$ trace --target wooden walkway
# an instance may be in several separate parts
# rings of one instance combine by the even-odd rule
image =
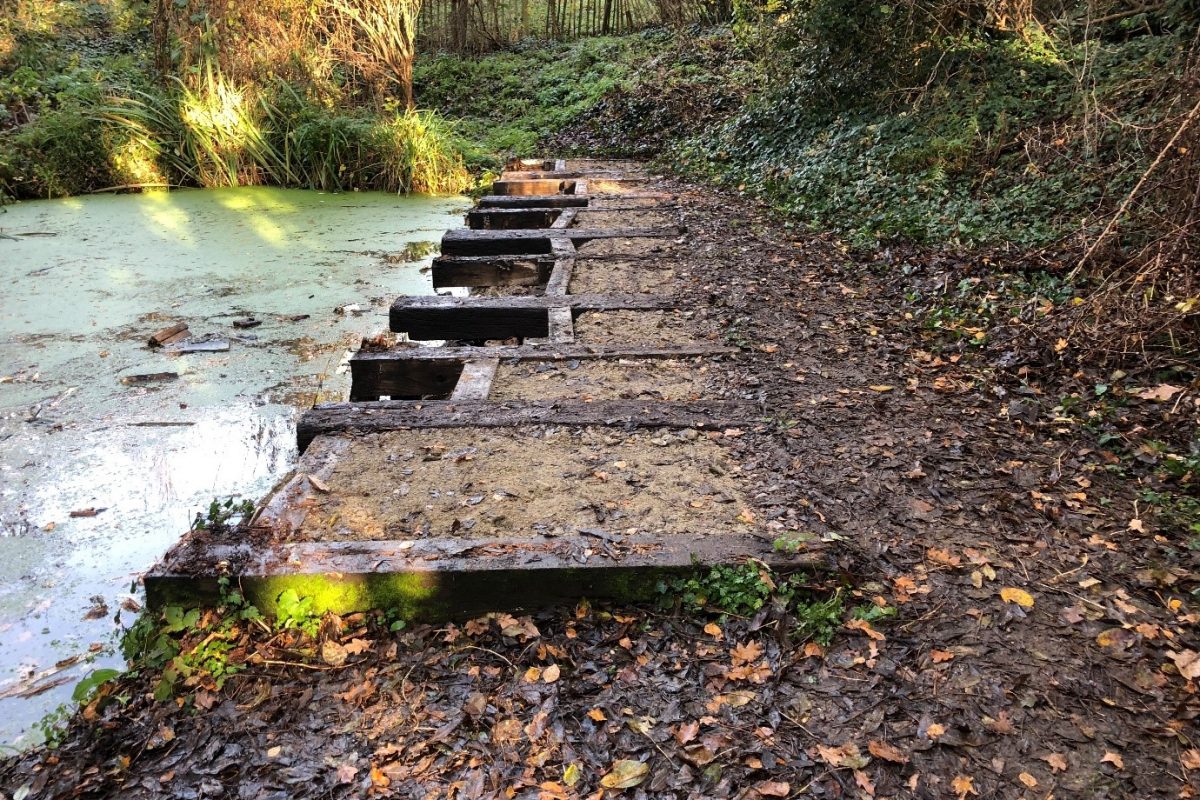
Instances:
[[[397,298],[388,319],[400,341],[392,348],[360,351],[350,362],[352,385],[348,402],[320,405],[305,413],[296,430],[301,457],[293,473],[263,501],[249,530],[190,532],[145,579],[150,605],[211,603],[218,597],[220,578],[235,579],[258,607],[271,611],[285,589],[314,598],[319,610],[397,609],[412,619],[440,619],[589,598],[644,599],[664,577],[708,564],[754,559],[793,567],[819,561],[819,550],[795,556],[775,553],[769,532],[751,518],[740,517],[738,468],[720,446],[721,431],[757,424],[762,416],[753,405],[709,398],[703,378],[719,360],[747,357],[691,318],[688,302],[674,295],[672,263],[687,255],[687,231],[679,225],[679,201],[636,163],[573,160],[515,163],[465,217],[468,227],[447,232],[432,268],[433,286],[456,294]]]

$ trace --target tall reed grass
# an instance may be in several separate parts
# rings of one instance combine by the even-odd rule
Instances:
[[[99,113],[105,124],[119,132],[123,141],[140,143],[174,183],[210,187],[264,184],[305,187],[330,191],[362,189],[408,193],[453,194],[469,190],[474,182],[463,161],[461,141],[447,122],[432,111],[336,111],[311,102],[291,86],[276,86],[269,93],[234,84],[210,69],[193,86],[177,80],[165,94],[139,93],[111,100]]]

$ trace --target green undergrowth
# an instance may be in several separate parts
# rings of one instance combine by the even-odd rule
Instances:
[[[862,248],[894,240],[971,245],[998,243],[1038,246],[1061,242],[1096,221],[1096,211],[1113,206],[1131,188],[1158,151],[1139,133],[1161,122],[1164,104],[1152,101],[1183,74],[1186,39],[1181,35],[1141,36],[1122,41],[1071,44],[1045,36],[965,36],[938,44],[943,58],[929,85],[910,98],[868,92],[820,103],[800,70],[787,81],[765,84],[743,110],[716,128],[693,135],[674,149],[673,156],[683,170],[765,199],[801,224],[838,232]]]
[[[811,640],[826,646],[848,616],[873,620],[883,617],[865,607],[846,611],[847,587],[839,585],[834,587],[818,586],[803,572],[781,574],[756,561],[738,565],[716,565],[709,568],[698,568],[692,575],[663,581],[658,588],[662,601],[683,613],[706,612],[743,617],[772,618],[783,624],[787,637],[803,642]]]
[[[660,30],[627,36],[589,38],[570,43],[535,43],[475,58],[439,53],[419,59],[413,72],[418,104],[436,109],[457,120],[462,133],[474,143],[468,161],[477,168],[496,168],[504,156],[529,156],[536,153],[541,142],[579,123],[609,96],[629,89],[639,66],[666,48],[671,37]]]

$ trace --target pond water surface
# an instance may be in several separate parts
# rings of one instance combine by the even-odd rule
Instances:
[[[21,747],[36,739],[35,722],[67,700],[79,679],[100,666],[123,666],[114,651],[118,628],[132,622],[139,602],[137,579],[188,527],[193,516],[217,497],[260,498],[294,460],[294,421],[300,410],[319,399],[342,399],[349,385],[343,362],[362,337],[387,329],[386,307],[397,294],[431,294],[427,268],[433,254],[412,257],[447,228],[457,226],[468,203],[460,198],[407,198],[371,193],[334,195],[295,190],[241,188],[29,202],[0,208],[0,595],[0,743]],[[228,339],[229,351],[172,356],[145,346],[149,335],[175,321],[187,322],[193,335]],[[178,378],[126,386],[121,377],[168,371]],[[237,328],[232,323],[249,316],[262,322],[255,328]],[[362,314],[335,312],[347,303],[361,306]]]

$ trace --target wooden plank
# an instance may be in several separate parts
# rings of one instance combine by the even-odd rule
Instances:
[[[547,310],[545,304],[522,302],[528,300],[542,300],[543,298],[512,297],[508,298],[444,298],[474,301],[470,305],[450,304],[433,304],[414,302],[423,298],[400,298],[392,305],[389,316],[391,331],[406,333],[409,339],[416,341],[453,340],[477,341],[515,337],[545,337],[549,333]]]
[[[499,363],[497,358],[472,360],[465,363],[458,381],[449,399],[458,402],[485,401],[490,393]]]
[[[569,239],[557,238],[552,241],[552,251],[555,257],[554,265],[547,280],[545,292],[546,296],[562,296],[567,294],[568,288],[573,272],[575,260],[575,247]]]
[[[583,194],[578,189],[578,179],[562,179],[552,178],[537,180],[497,180],[493,182],[492,192],[497,195],[520,196],[565,194],[566,195]]]
[[[549,310],[548,314],[549,324],[549,334],[548,339],[553,343],[566,343],[573,342],[575,337],[573,323],[573,316],[569,307],[556,307]]]
[[[643,294],[621,295],[594,295],[582,294],[562,296],[462,297],[428,296],[399,298],[392,305],[389,316],[391,331],[405,333],[414,341],[424,341],[446,339],[479,340],[515,337],[547,337],[549,332],[547,310],[554,307],[568,306],[576,313],[588,311],[637,310],[658,310],[680,308],[685,301]]]
[[[232,576],[248,601],[267,614],[277,613],[281,594],[290,589],[313,600],[315,613],[346,613],[388,608],[410,621],[442,621],[472,618],[491,611],[521,612],[588,599],[633,602],[654,599],[663,579],[692,575],[697,568],[759,560],[780,572],[822,569],[833,556],[819,542],[796,554],[777,553],[769,541],[753,535],[703,531],[670,535],[620,535],[597,529],[583,529],[575,534],[547,536],[263,544],[226,542],[200,531],[192,533],[144,578],[148,605],[153,611],[172,605],[191,607],[216,605],[220,599],[220,576]]]
[[[588,197],[579,195],[541,195],[521,196],[490,195],[481,197],[477,204],[479,208],[503,208],[586,207],[590,204]]]
[[[683,345],[652,345],[646,346],[579,344],[551,346],[518,345],[491,347],[409,347],[378,351],[361,351],[350,358],[351,369],[359,362],[371,362],[382,365],[411,361],[442,360],[459,362],[476,358],[493,356],[504,360],[521,361],[558,361],[600,359],[680,359],[737,355],[741,353],[740,348],[724,345],[699,343]]]
[[[536,286],[549,280],[555,261],[551,255],[543,256],[439,256],[433,260],[431,275],[434,288],[508,286]]]
[[[496,403],[446,401],[423,402],[381,401],[377,402],[322,404],[304,413],[297,424],[297,442],[302,453],[316,437],[341,434],[362,434],[413,428],[426,429],[466,427],[496,428],[546,424],[612,426],[625,428],[658,427],[722,430],[755,424],[763,413],[751,403],[724,401],[661,402],[621,400],[617,401],[571,402],[531,401]]]
[[[563,209],[561,213],[551,226],[551,229],[565,229],[570,227],[575,220],[579,212],[578,208]]]
[[[551,252],[551,240],[555,237],[569,238],[576,246],[589,241],[614,238],[675,238],[682,232],[673,225],[659,228],[572,228],[560,231],[536,230],[490,230],[454,229],[445,233],[442,239],[441,249],[442,255],[461,255],[465,256],[547,254]]]
[[[180,336],[188,331],[188,324],[183,322],[179,322],[166,327],[156,332],[149,337],[148,342],[148,346],[152,348],[162,346],[168,342],[177,340]]]
[[[563,208],[500,208],[474,209],[467,212],[466,219],[469,228],[476,230],[539,229],[552,227],[562,213]]]
[[[355,402],[379,400],[382,396],[398,400],[442,399],[450,396],[456,385],[463,370],[464,359],[416,359],[401,361],[390,361],[365,357],[373,354],[360,352],[350,359],[351,378],[350,401]]]

